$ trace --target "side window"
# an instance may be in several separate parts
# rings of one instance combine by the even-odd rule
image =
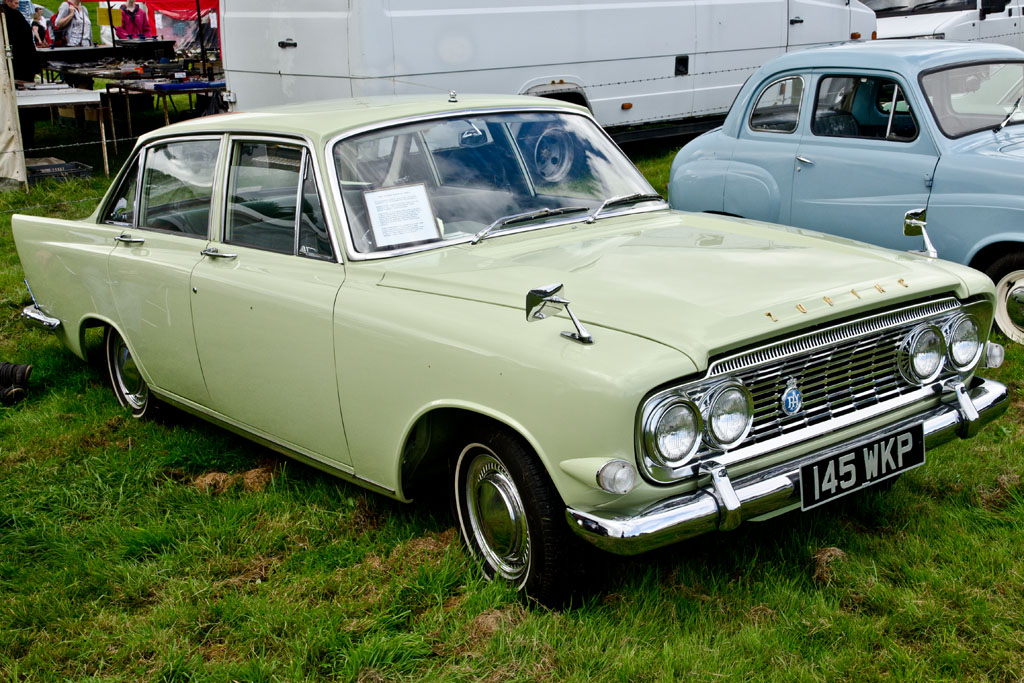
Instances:
[[[138,166],[138,159],[126,174],[103,219],[104,223],[130,227],[134,226],[135,208],[135,203],[137,192]]]
[[[304,149],[295,145],[258,141],[239,141],[234,144],[230,160],[228,197],[224,240],[228,243],[286,254],[295,254],[297,204]]]
[[[216,140],[193,140],[158,144],[147,149],[142,183],[139,227],[167,231],[204,239],[208,237],[212,189],[220,142]]]
[[[917,124],[902,87],[892,79],[863,76],[831,76],[821,79],[815,103],[812,125],[812,133],[819,136],[881,139],[893,141],[911,141],[917,137]]]
[[[800,108],[804,87],[803,79],[799,77],[791,77],[773,83],[766,87],[759,97],[751,113],[749,124],[752,130],[764,132],[793,133],[797,128],[799,122]]]
[[[334,260],[334,253],[316,184],[310,155],[307,154],[303,175],[299,229],[299,241],[298,254],[303,256],[325,260]]]

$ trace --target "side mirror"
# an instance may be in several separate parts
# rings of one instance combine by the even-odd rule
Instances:
[[[459,143],[461,147],[476,147],[484,145],[487,141],[486,135],[482,131],[475,129],[463,131],[459,137]]]
[[[924,244],[924,249],[912,253],[918,253],[931,258],[937,258],[937,251],[931,242],[926,229],[926,208],[921,208],[906,212],[904,220],[903,235],[912,237],[917,236],[922,237]]]
[[[568,301],[556,296],[563,289],[563,284],[560,283],[532,289],[526,295],[526,317],[528,322],[534,322],[557,314],[563,311]]]
[[[558,283],[529,290],[526,296],[526,318],[528,322],[532,322],[544,319],[565,311],[575,327],[575,332],[563,331],[562,336],[582,344],[593,344],[593,338],[569,307],[570,302],[559,296],[564,284]]]
[[[1009,0],[981,0],[980,19],[984,20],[989,13],[998,13],[1004,11]]]
[[[926,209],[916,209],[906,212],[905,216],[903,232],[904,236],[922,236],[926,223]]]

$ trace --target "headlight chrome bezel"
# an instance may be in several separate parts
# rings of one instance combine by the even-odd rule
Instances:
[[[941,374],[948,355],[946,341],[942,329],[933,323],[929,322],[916,326],[902,341],[898,350],[897,362],[899,370],[905,380],[910,383],[919,386],[923,386],[934,382]],[[941,348],[939,352],[939,360],[934,370],[926,374],[922,374],[918,372],[914,362],[921,342],[930,333],[937,337]]]
[[[954,317],[943,326],[942,332],[947,348],[946,359],[952,368],[960,373],[970,373],[975,369],[980,361],[985,348],[981,332],[981,327],[977,319],[969,314],[964,313]],[[969,324],[973,326],[976,345],[974,352],[970,359],[964,363],[958,363],[954,353],[954,340],[957,331],[965,324]]]
[[[705,425],[704,434],[705,441],[714,448],[724,451],[730,450],[742,443],[744,439],[748,436],[753,425],[753,399],[749,390],[738,380],[730,379],[712,388],[702,399],[699,407]],[[731,440],[723,439],[716,432],[715,427],[714,412],[717,404],[727,392],[738,390],[742,394],[746,408],[746,416],[744,428],[740,434]]]
[[[645,417],[643,424],[643,440],[647,455],[658,466],[670,468],[676,468],[684,466],[689,463],[700,449],[704,428],[703,417],[697,405],[685,395],[668,396],[657,404],[653,408]],[[689,449],[676,461],[668,458],[658,445],[657,432],[657,427],[670,411],[678,406],[688,409],[694,417],[694,425],[695,437]]]

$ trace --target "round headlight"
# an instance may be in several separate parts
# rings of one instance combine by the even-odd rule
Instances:
[[[901,346],[899,354],[899,365],[904,378],[913,383],[921,385],[926,384],[936,379],[941,371],[944,358],[946,354],[946,346],[942,333],[935,325],[925,324],[914,329],[905,339]]]
[[[956,370],[963,371],[971,369],[980,358],[983,349],[977,322],[971,317],[965,315],[954,319],[945,327],[945,337],[947,341],[949,361]]]
[[[676,398],[667,400],[656,408],[650,415],[645,426],[645,442],[649,456],[661,465],[676,467],[683,465],[695,454],[699,445],[702,426],[701,414],[690,400]]]
[[[743,385],[736,383],[727,383],[711,390],[702,402],[703,414],[707,416],[706,431],[708,439],[713,445],[723,449],[729,449],[740,443],[750,431],[753,420],[753,402],[749,391]]]

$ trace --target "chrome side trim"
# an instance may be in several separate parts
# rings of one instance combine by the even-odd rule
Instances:
[[[21,318],[24,323],[30,326],[36,327],[50,331],[56,331],[62,324],[60,320],[47,315],[35,305],[31,305],[24,308],[21,313]]]
[[[1008,387],[994,381],[975,378],[966,394],[980,418],[972,421],[965,415],[958,401],[944,403],[922,413],[852,437],[842,442],[760,471],[729,481],[726,468],[717,463],[708,473],[716,472],[717,476],[696,491],[664,499],[633,515],[609,515],[600,511],[590,512],[566,508],[566,520],[575,533],[601,549],[618,554],[633,555],[687,539],[710,531],[731,529],[741,521],[752,520],[800,504],[799,470],[804,465],[918,423],[923,423],[926,448],[931,449],[957,437],[970,438],[984,425],[1001,415],[1009,405]]]

